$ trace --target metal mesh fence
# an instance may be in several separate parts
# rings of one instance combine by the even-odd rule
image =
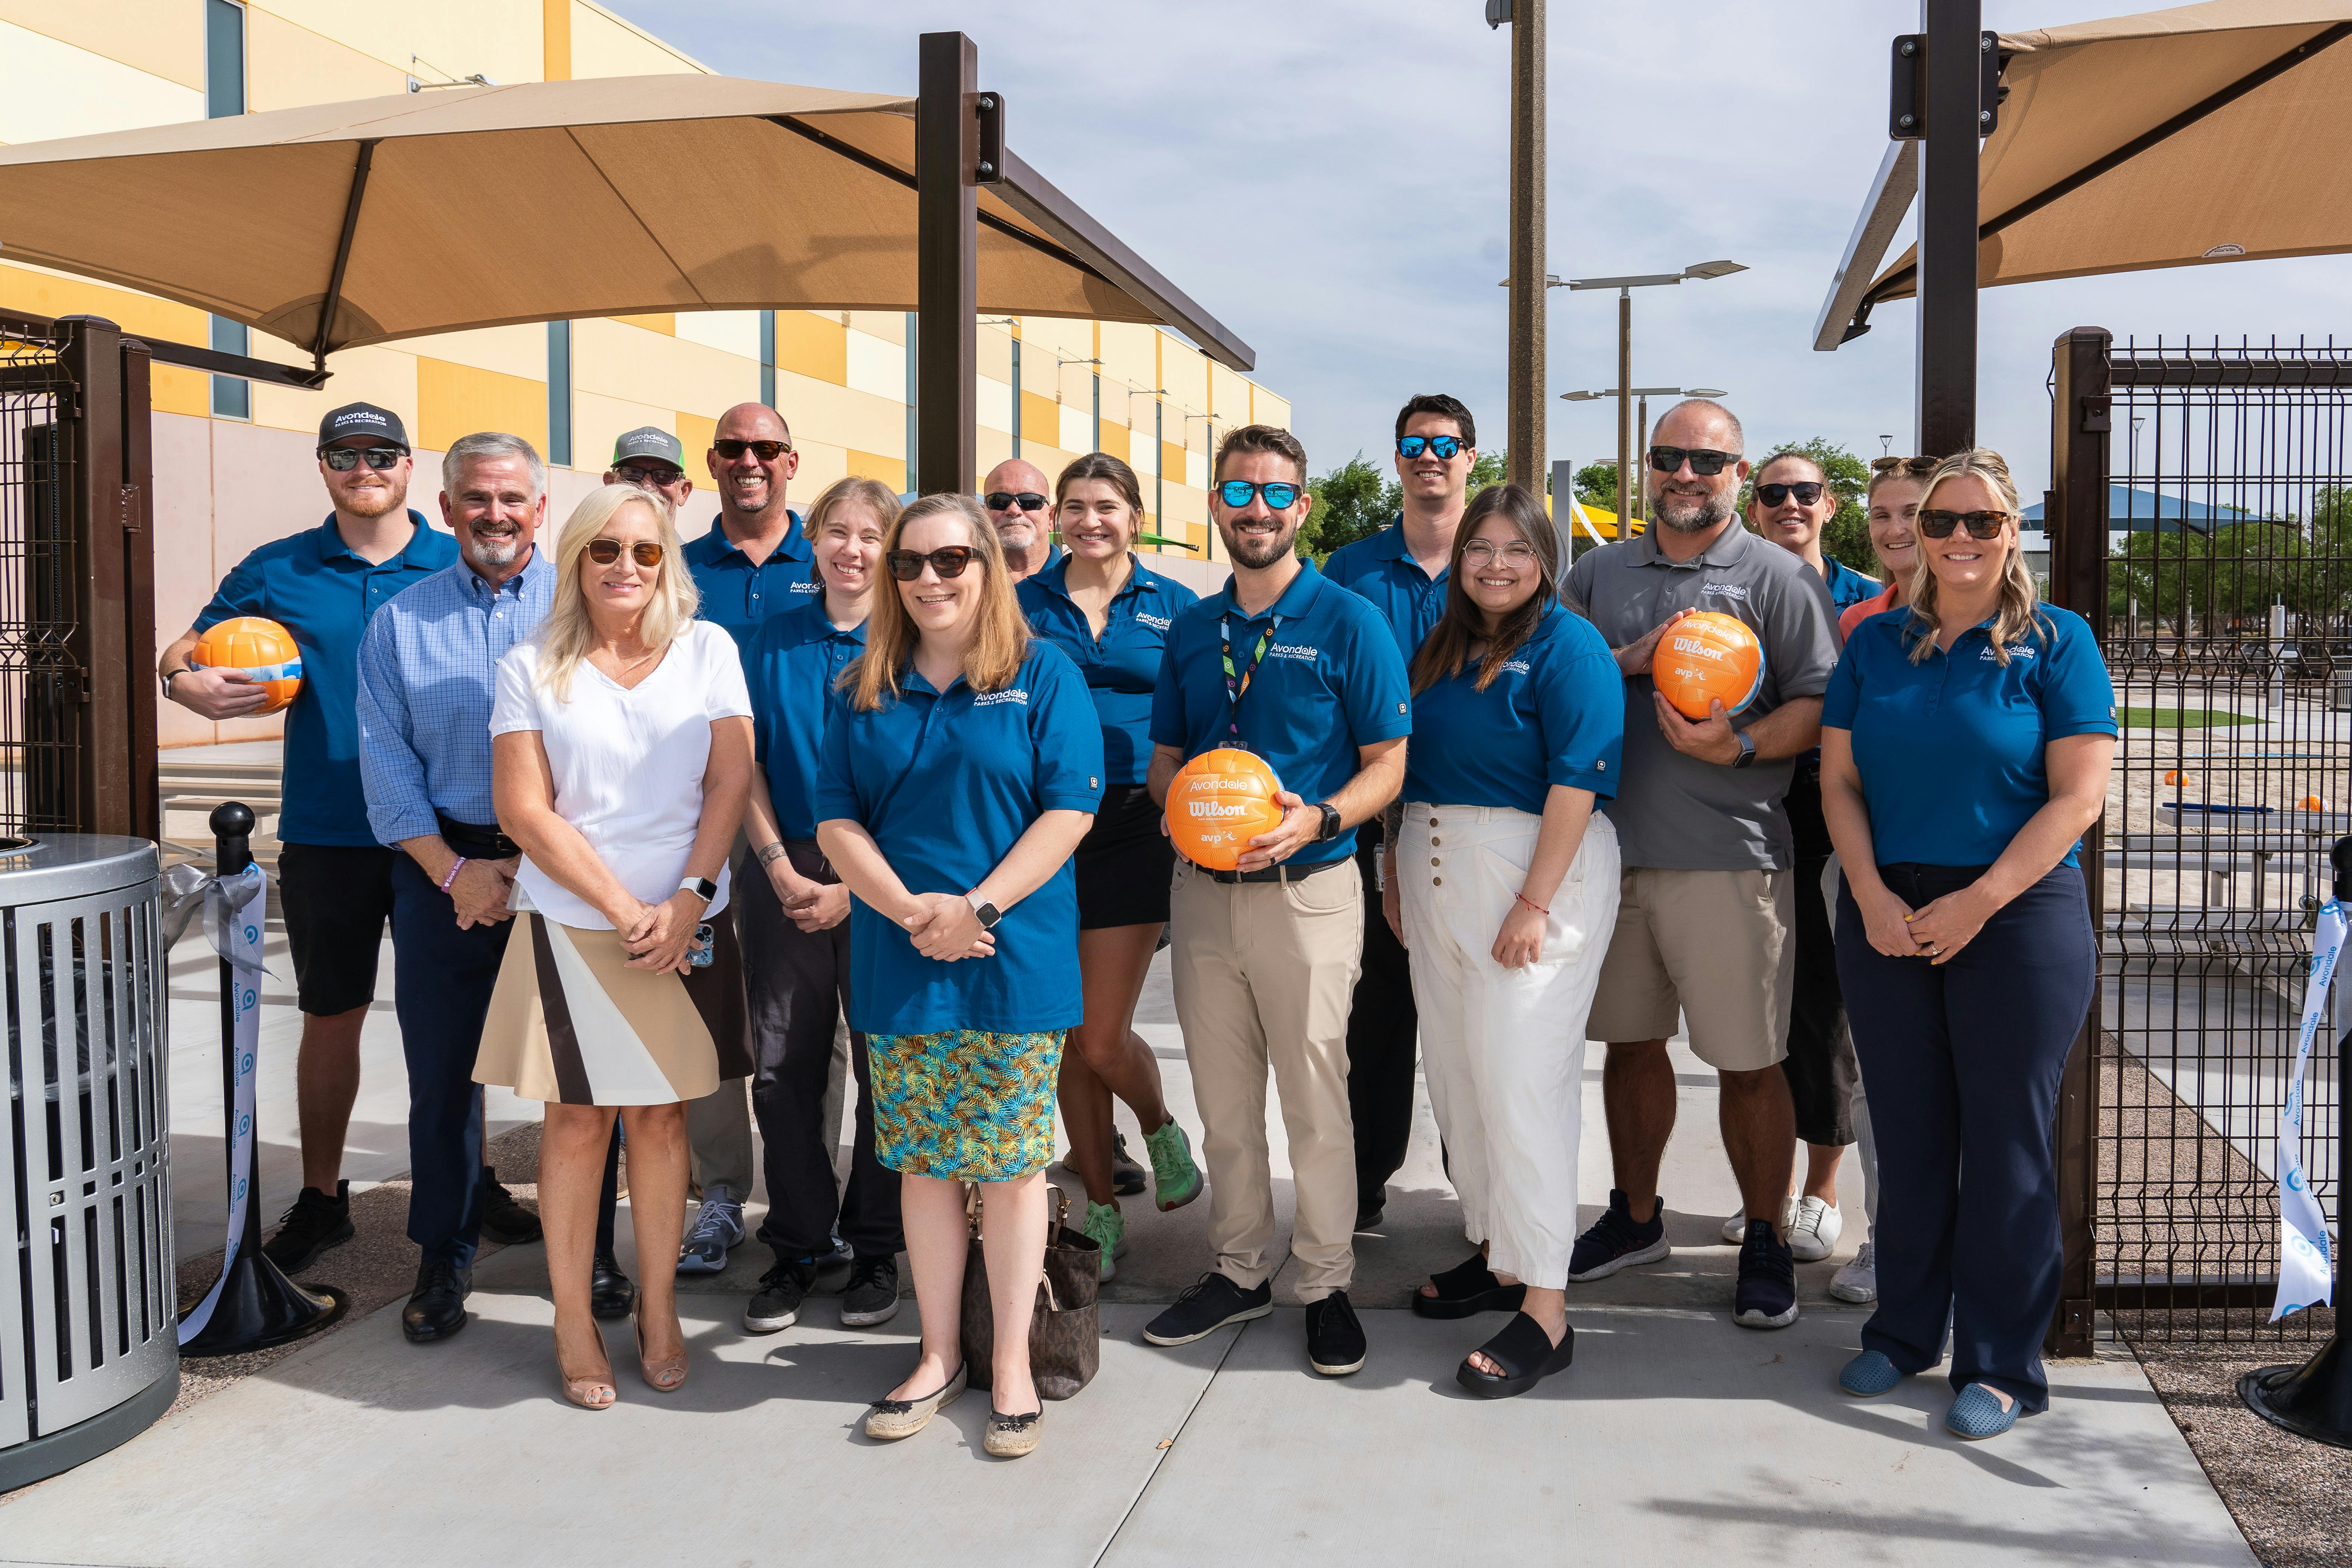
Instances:
[[[0,838],[42,830],[75,830],[82,758],[77,709],[87,698],[87,685],[76,653],[78,553],[72,511],[74,447],[69,422],[77,413],[74,384],[60,353],[61,343],[38,323],[0,317]]]

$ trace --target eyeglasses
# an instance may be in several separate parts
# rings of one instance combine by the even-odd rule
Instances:
[[[1034,492],[1011,492],[998,491],[987,493],[982,498],[986,508],[993,511],[1014,510],[1033,511],[1045,510],[1048,504],[1048,497]]]
[[[1918,532],[1927,537],[1939,540],[1950,537],[1958,528],[1964,524],[1969,536],[1977,541],[1989,541],[1998,538],[2015,514],[2000,510],[1977,510],[1965,513],[1943,510],[1923,510],[1916,514],[1916,526]]]
[[[669,488],[680,483],[686,477],[683,469],[671,465],[651,466],[636,463],[623,463],[615,470],[621,477],[643,487]]]
[[[885,559],[894,578],[901,582],[915,582],[920,577],[925,563],[929,563],[940,579],[950,580],[960,577],[980,552],[972,546],[946,546],[925,553],[909,550],[891,551]]]
[[[1696,476],[1709,477],[1718,475],[1726,466],[1738,462],[1740,454],[1707,449],[1690,449],[1661,446],[1652,447],[1647,454],[1650,468],[1663,474],[1675,474],[1686,460]]]
[[[378,471],[390,470],[407,455],[399,448],[383,447],[362,449],[341,447],[329,447],[320,449],[319,455],[331,471],[347,472],[355,469],[363,458],[371,469]]]
[[[1396,445],[1399,456],[1409,460],[1420,458],[1425,449],[1441,460],[1451,460],[1464,449],[1465,442],[1461,437],[1451,436],[1423,437],[1408,436],[1398,438]]]
[[[1925,475],[1932,470],[1942,459],[1928,456],[1917,456],[1906,458],[1885,456],[1870,460],[1870,468],[1874,475],[1884,474],[1899,468],[1911,475]]]
[[[740,459],[747,450],[756,455],[761,461],[772,461],[793,449],[788,442],[773,440],[744,440],[727,438],[714,440],[712,446],[721,458],[730,461]]]
[[[1228,509],[1238,509],[1247,507],[1256,496],[1262,494],[1268,508],[1273,510],[1285,510],[1294,505],[1302,492],[1303,486],[1286,482],[1255,483],[1240,479],[1223,481],[1218,488],[1219,497]]]
[[[1537,551],[1525,541],[1509,542],[1499,547],[1486,540],[1475,540],[1464,544],[1462,553],[1465,563],[1484,565],[1499,557],[1504,563],[1514,568],[1525,568],[1537,559]]]
[[[1805,481],[1790,483],[1774,483],[1757,486],[1754,492],[1757,500],[1767,508],[1777,508],[1782,505],[1792,496],[1801,505],[1811,506],[1819,501],[1825,487],[1820,482]]]
[[[591,561],[601,566],[612,565],[620,558],[624,548],[624,542],[605,537],[598,537],[589,542],[584,551]],[[631,557],[638,566],[649,569],[659,567],[664,558],[664,548],[660,543],[650,541],[638,541],[627,546]]]

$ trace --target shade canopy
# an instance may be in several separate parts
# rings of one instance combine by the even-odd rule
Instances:
[[[2210,0],[2204,5],[2000,36],[2005,98],[1979,162],[1979,287],[2130,270],[2352,250],[2352,0]],[[1817,327],[1817,348],[1834,348],[1879,300],[1910,297],[1916,291],[1916,247],[1874,279],[1870,277],[1917,184],[1911,158],[1916,142],[1892,146]]]
[[[430,333],[535,321],[670,311],[752,309],[909,310],[918,308],[915,100],[701,75],[660,75],[438,90],[0,148],[0,257],[127,286],[238,321],[319,353]],[[1017,158],[1007,153],[1001,182],[979,187],[978,308],[985,312],[1167,324],[1235,370],[1253,368],[1252,351]]]

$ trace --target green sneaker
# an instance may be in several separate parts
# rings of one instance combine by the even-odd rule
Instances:
[[[1163,1127],[1147,1135],[1146,1142],[1154,1173],[1155,1202],[1161,1212],[1172,1211],[1195,1200],[1203,1189],[1203,1178],[1192,1156],[1188,1138],[1172,1115]]]
[[[1088,1202],[1082,1228],[1083,1233],[1097,1242],[1100,1249],[1100,1281],[1108,1282],[1116,1274],[1115,1258],[1126,1249],[1126,1224],[1123,1213],[1114,1206]]]

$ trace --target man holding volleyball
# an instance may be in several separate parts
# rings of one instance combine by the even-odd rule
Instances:
[[[1210,508],[1234,567],[1224,590],[1177,614],[1169,631],[1151,715],[1148,789],[1165,810],[1197,799],[1186,764],[1212,752],[1250,753],[1221,760],[1228,773],[1278,778],[1280,814],[1227,859],[1170,816],[1178,847],[1200,858],[1179,860],[1170,900],[1174,996],[1202,1122],[1215,1266],[1144,1330],[1148,1342],[1178,1346],[1272,1310],[1270,1277],[1281,1264],[1264,1113],[1269,1065],[1280,1090],[1297,1205],[1290,1250],[1298,1259],[1309,1364],[1325,1376],[1356,1372],[1366,1359],[1364,1332],[1349,1300],[1357,1189],[1346,1034],[1362,942],[1365,901],[1352,860],[1354,832],[1399,792],[1411,720],[1405,668],[1393,634],[1370,605],[1297,557],[1293,542],[1310,508],[1304,448],[1287,431],[1255,424],[1231,431],[1219,445]],[[1245,812],[1246,779],[1231,800],[1207,803]]]
[[[1784,1328],[1798,1317],[1791,1249],[1779,1225],[1791,1173],[1795,1130],[1785,1058],[1794,953],[1795,858],[1783,802],[1796,759],[1817,744],[1822,696],[1835,661],[1834,616],[1826,584],[1800,559],[1739,527],[1735,504],[1747,471],[1739,421],[1719,404],[1693,398],[1675,405],[1654,427],[1643,478],[1653,524],[1646,534],[1589,552],[1570,569],[1561,597],[1601,631],[1624,675],[1627,703],[1622,780],[1608,810],[1623,852],[1619,915],[1587,1030],[1609,1045],[1602,1083],[1615,1185],[1607,1212],[1576,1243],[1568,1279],[1587,1281],[1669,1256],[1657,1177],[1678,1099],[1666,1042],[1686,1018],[1691,1049],[1719,1074],[1721,1134],[1748,1216],[1741,1244],[1734,1317],[1742,1327]],[[1653,671],[1733,652],[1738,629],[1692,623],[1681,650],[1666,638],[1696,611],[1729,617],[1753,633],[1761,670],[1741,668],[1694,713],[1668,702]]]

